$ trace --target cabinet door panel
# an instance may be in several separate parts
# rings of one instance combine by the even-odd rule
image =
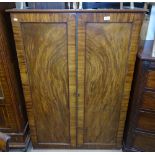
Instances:
[[[115,138],[117,130],[119,118],[120,106],[120,102],[122,98],[122,93],[124,86],[124,82],[126,71],[126,64],[128,56],[128,45],[130,37],[131,29],[131,24],[125,23],[126,24],[116,23],[103,24],[101,23],[88,23],[86,26],[86,51],[85,55],[86,59],[85,70],[85,97],[84,101],[85,107],[84,106],[85,113],[84,128],[86,128],[84,139],[86,143],[94,142],[99,143],[115,143]]]
[[[76,132],[75,121],[75,109],[76,111],[75,102],[76,99],[74,95],[75,93],[75,52],[74,50],[75,46],[74,44],[75,40],[71,38],[74,37],[75,33],[74,16],[72,15],[52,14],[40,15],[32,14],[30,17],[29,15],[23,16],[18,16],[14,15],[19,21],[20,27],[21,28],[19,33],[15,30],[19,29],[19,25],[15,22],[13,22],[19,63],[22,81],[28,114],[33,144],[37,147],[70,147],[75,145],[75,136]],[[23,43],[16,41],[20,38],[16,37],[16,32],[17,32],[19,36],[22,35],[22,39]],[[22,51],[20,51],[19,44],[22,44]]]
[[[30,83],[33,106],[36,123],[37,133],[39,142],[53,142],[58,143],[56,142],[69,143],[69,109],[68,78],[67,55],[67,43],[66,28],[66,24],[56,24],[26,23],[22,23],[22,29],[23,39],[27,64],[28,72]]]
[[[80,15],[79,18],[78,37],[79,41],[78,48],[79,46],[78,55],[78,89],[79,93],[78,106],[78,142],[79,146],[85,145],[85,147],[94,148],[99,147],[97,148],[121,147],[121,137],[123,132],[123,128],[130,90],[132,76],[136,53],[135,42],[137,43],[138,39],[138,34],[132,34],[132,32],[135,28],[135,25],[129,20],[133,20],[133,14],[127,19],[125,15],[109,14],[112,19],[108,22],[104,22],[104,14],[89,14],[85,15]],[[121,15],[123,20],[125,20],[121,22]],[[133,39],[134,44],[130,41]]]

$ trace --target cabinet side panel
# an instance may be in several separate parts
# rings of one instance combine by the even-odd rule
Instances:
[[[31,91],[32,101],[37,132],[37,138],[39,143],[69,143],[69,105],[68,84],[69,86],[68,80],[67,49],[67,30],[66,32],[67,27],[65,23],[57,24],[59,23],[22,23],[21,26],[25,51],[25,56],[26,60],[29,79]]]
[[[128,23],[87,23],[86,28],[86,35],[85,72],[85,115],[84,126],[85,130],[84,143],[101,143],[114,144],[116,140],[116,135],[118,126],[119,118],[120,106],[122,98],[126,73],[128,57],[129,51],[128,51],[130,39],[132,24]]]

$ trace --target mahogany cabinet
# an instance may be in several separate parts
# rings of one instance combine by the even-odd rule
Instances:
[[[20,71],[26,104],[30,128],[32,143],[35,148],[117,148],[121,148],[122,142],[122,138],[132,79],[140,30],[144,14],[144,10],[28,10],[18,10],[15,9],[7,11],[11,12],[11,17]]]
[[[145,41],[143,48],[140,51],[137,58],[137,62],[136,65],[134,82],[133,84],[131,97],[130,104],[131,105],[128,112],[128,118],[126,124],[126,128],[124,136],[123,145],[123,150],[126,151],[155,151],[155,58],[152,57],[153,41],[149,40],[151,41]]]
[[[17,64],[19,64],[17,62],[16,51],[14,45],[13,34],[11,30],[11,22],[9,14],[5,12],[5,9],[16,7],[14,3],[0,3],[0,132],[7,133],[11,138],[9,142],[9,148],[12,149],[19,149],[24,150],[26,149],[29,142],[28,129],[28,124],[27,119],[24,102],[24,97],[22,93],[22,90],[19,71]]]

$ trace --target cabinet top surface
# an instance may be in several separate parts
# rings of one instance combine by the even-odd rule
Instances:
[[[105,12],[109,13],[107,12],[111,13],[109,12],[124,13],[143,13],[147,11],[143,9],[9,9],[5,11],[8,12],[14,12],[21,13],[19,12],[23,13],[24,11],[24,13],[29,12],[27,13],[31,12],[35,12],[33,13],[37,12],[44,13],[44,12],[46,13],[50,12],[53,13],[51,12],[56,13],[75,13],[79,12],[80,14],[80,12],[91,13],[107,13]]]

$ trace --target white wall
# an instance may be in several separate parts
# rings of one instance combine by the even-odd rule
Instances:
[[[149,23],[148,28],[146,39],[147,40],[154,40],[155,38],[155,5],[153,5],[152,8],[151,12],[150,19]]]

